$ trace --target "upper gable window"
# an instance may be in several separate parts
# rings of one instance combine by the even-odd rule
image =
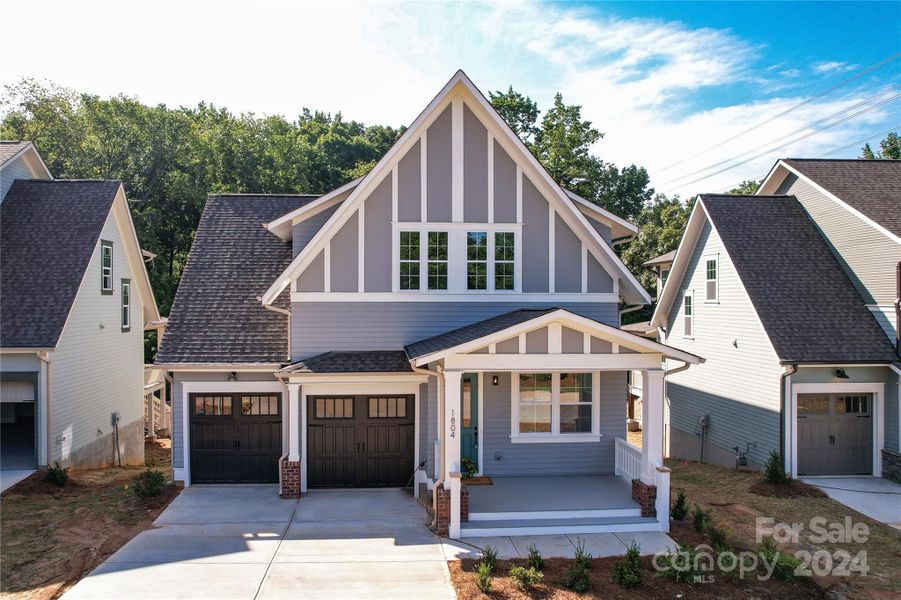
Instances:
[[[467,290],[487,290],[488,254],[488,238],[486,232],[467,232]]]
[[[121,329],[123,332],[131,330],[131,322],[130,285],[130,281],[127,279],[122,279],[121,284]]]
[[[513,232],[495,232],[494,271],[494,284],[495,290],[511,291],[514,290],[515,277],[515,236]]]
[[[685,293],[683,301],[683,324],[684,336],[689,338],[693,336],[693,295],[690,293]]]
[[[402,231],[400,234],[400,290],[420,290],[420,232],[416,231]]]
[[[113,290],[113,242],[101,240],[101,292],[107,294],[112,294]]]
[[[718,301],[718,261],[716,257],[706,259],[705,264],[705,301]]]
[[[427,268],[428,286],[428,290],[448,290],[448,232],[428,232]]]

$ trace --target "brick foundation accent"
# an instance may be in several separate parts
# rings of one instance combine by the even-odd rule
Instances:
[[[882,477],[897,483],[901,483],[901,454],[889,450],[883,449],[881,450],[882,462]]]
[[[657,490],[656,486],[643,483],[640,479],[632,479],[632,499],[640,505],[642,517],[657,517],[656,504]]]
[[[300,462],[284,460],[280,463],[281,475],[281,489],[282,487],[281,497],[287,499],[300,498]]]
[[[437,513],[436,522],[438,535],[447,536],[449,532],[450,512],[450,490],[445,488],[443,484],[434,490],[437,499],[436,501]],[[467,522],[469,515],[469,492],[467,486],[461,485],[461,522]]]

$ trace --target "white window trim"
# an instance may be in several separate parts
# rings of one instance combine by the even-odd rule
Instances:
[[[101,262],[101,291],[105,293],[112,293],[114,289],[114,282],[113,278],[114,270],[114,255],[113,242],[104,240],[101,243]],[[109,261],[108,274],[107,272],[107,268],[104,264],[104,254],[108,247],[109,251]],[[109,282],[108,287],[106,284],[107,278]]]
[[[683,333],[682,337],[685,339],[695,339],[695,322],[694,318],[696,315],[696,304],[694,300],[694,290],[688,290],[683,295],[682,313],[683,325]],[[691,315],[685,315],[685,299],[690,297],[692,311]],[[686,334],[685,329],[686,318],[691,320],[691,334]]]
[[[489,285],[489,279],[493,280],[493,256],[492,256],[494,245],[493,240],[494,234],[484,229],[475,228],[466,232],[465,245],[465,257],[466,291],[474,293],[485,293],[493,290],[493,282]],[[474,233],[485,234],[485,239],[486,255],[485,260],[470,260],[468,257],[468,235]],[[468,288],[468,268],[469,264],[480,264],[485,263],[485,287],[481,289],[477,288],[473,289]]]
[[[120,283],[120,323],[122,332],[131,330],[131,284],[130,280],[124,279]]]
[[[560,420],[560,371],[541,371],[553,374],[552,385],[551,433],[519,433],[520,404],[519,372],[511,372],[511,443],[517,444],[532,443],[588,443],[599,442],[603,436],[600,433],[600,371],[582,371],[574,369],[564,372],[590,372],[592,376],[592,428],[590,433],[565,434],[559,432]]]
[[[450,235],[448,232],[431,229],[420,236],[423,241],[424,254],[422,249],[420,254],[424,259],[420,267],[421,273],[425,274],[425,281],[421,281],[421,291],[445,293],[450,287],[450,280],[451,276],[450,271],[451,258],[450,251]],[[428,238],[431,233],[448,233],[446,241],[446,258],[443,260],[429,258],[428,253],[429,247]],[[447,287],[444,289],[431,289],[428,282],[429,274],[429,263],[442,263],[446,265],[446,271]]]
[[[704,304],[719,304],[720,300],[720,285],[721,273],[718,253],[702,257],[703,265],[704,297]],[[712,280],[707,280],[707,262],[712,260],[715,264],[716,278]],[[715,281],[715,293],[716,297],[710,300],[707,296],[707,283],[710,281]]]
[[[428,246],[423,244],[423,238],[427,237],[427,233],[417,229],[402,229],[397,234],[395,242],[397,244],[398,250],[394,278],[394,286],[396,286],[397,290],[405,293],[418,291],[414,288],[401,288],[400,283],[400,264],[409,263],[413,264],[418,262],[419,266],[418,280],[419,286],[419,290],[423,290],[423,251]],[[401,245],[400,240],[401,233],[413,232],[418,233],[419,256],[418,260],[410,260],[401,258],[399,250]]]

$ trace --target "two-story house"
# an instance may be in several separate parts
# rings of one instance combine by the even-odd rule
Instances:
[[[872,474],[900,480],[899,437],[898,274],[901,246],[901,161],[787,159],[778,161],[755,196],[701,195],[692,213],[652,321],[663,342],[707,357],[704,366],[669,376],[666,386],[670,412],[667,442],[671,456],[735,465],[737,458],[759,468],[773,451],[780,451],[791,476]]]
[[[216,195],[208,198],[156,362],[173,373],[173,458],[176,477],[186,483],[279,482],[281,496],[290,497],[318,488],[411,485],[417,495],[430,490],[437,527],[455,537],[525,532],[658,530],[668,528],[668,474],[662,465],[663,357],[696,365],[700,358],[619,329],[618,301],[646,305],[649,296],[612,250],[611,239],[634,234],[635,226],[565,190],[551,178],[462,71],[456,74],[367,175],[322,196],[272,195]],[[645,442],[640,450],[625,443],[627,372],[634,369],[646,378]],[[464,475],[487,475],[493,485],[466,487]]]
[[[90,468],[116,464],[142,464],[143,456],[144,326],[160,319],[122,185],[117,181],[53,179],[33,145],[28,142],[0,142],[0,344],[0,409],[2,416],[2,466],[5,484],[12,469],[24,475],[41,466],[56,462],[76,468]]]

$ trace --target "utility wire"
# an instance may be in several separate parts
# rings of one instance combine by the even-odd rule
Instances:
[[[871,97],[861,101],[779,137],[733,156],[667,181],[662,185],[666,186],[679,181],[699,174],[736,160],[761,149],[809,129],[824,130],[832,125],[820,128],[818,126],[843,115],[868,103],[898,91],[897,85]],[[888,102],[901,97],[901,93],[891,98]],[[867,111],[861,111],[854,116],[861,114]],[[871,107],[881,106],[884,102]]]
[[[832,86],[786,109],[781,112],[758,123],[738,133],[694,154],[684,158],[661,169],[662,172],[686,162],[691,159],[706,153],[740,137],[760,127],[786,115],[826,95],[835,90],[840,88],[881,67],[901,57],[901,52],[898,52],[862,70]]]
[[[872,140],[886,135],[890,133],[901,129],[901,126],[896,126],[887,130],[874,134],[862,139],[841,147],[833,149],[825,153],[819,155],[815,158],[822,158],[850,148],[860,144],[866,143]]]

